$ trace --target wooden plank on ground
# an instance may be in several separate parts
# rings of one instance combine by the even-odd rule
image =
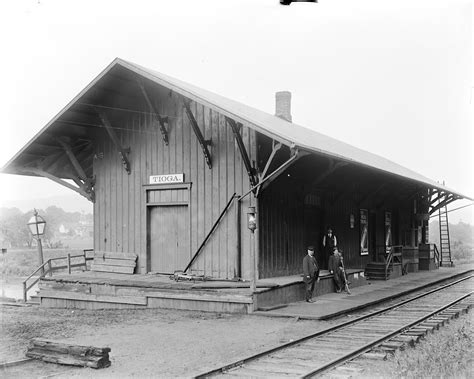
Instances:
[[[30,341],[26,355],[26,357],[40,359],[46,362],[50,362],[62,364],[88,367],[95,368],[102,368],[110,366],[109,353],[112,350],[108,347],[100,348],[89,346],[72,345],[45,340],[35,339]]]
[[[100,259],[94,259],[93,264],[108,265],[115,266],[130,267],[134,267],[136,266],[136,262],[132,260],[117,259],[113,259],[109,258],[104,259],[98,258]]]
[[[122,253],[103,251],[94,251],[94,259],[99,258],[106,258],[131,260],[135,260],[137,259],[137,255],[136,254],[128,253]]]
[[[133,274],[134,270],[135,267],[126,267],[116,266],[101,264],[94,263],[90,266],[92,271],[105,272],[120,273],[129,274]]]
[[[122,296],[104,295],[88,294],[72,292],[60,291],[40,291],[38,296],[42,298],[53,298],[60,299],[79,300],[93,302],[100,302],[117,303],[126,304],[143,305],[147,305],[147,298],[144,296]]]

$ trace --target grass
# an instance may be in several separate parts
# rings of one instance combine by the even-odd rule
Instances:
[[[413,348],[409,348],[403,351],[397,351],[393,357],[385,362],[379,364],[375,364],[364,373],[364,377],[375,378],[404,378],[408,379],[429,378],[474,378],[473,343],[473,337],[472,310],[458,319],[453,320],[444,327],[434,333],[430,334]]]

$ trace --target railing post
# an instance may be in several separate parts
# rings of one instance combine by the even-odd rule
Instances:
[[[50,258],[48,261],[49,274],[51,278],[52,276],[52,270],[53,272],[52,267],[52,263]]]
[[[83,250],[84,258],[84,271],[87,271],[87,254],[86,249]]]
[[[67,256],[67,262],[68,274],[71,274],[71,260],[70,253],[68,253]]]
[[[26,279],[23,283],[23,299],[26,304],[27,301],[27,291],[26,286],[27,288]]]

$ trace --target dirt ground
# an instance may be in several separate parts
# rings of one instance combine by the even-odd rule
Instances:
[[[111,348],[111,367],[102,370],[86,369],[77,369],[69,372],[64,376],[71,377],[118,378],[116,377],[189,377],[248,356],[271,347],[311,333],[327,327],[330,323],[303,320],[245,315],[215,314],[200,312],[153,309],[145,310],[107,310],[99,311],[48,309],[36,307],[21,307],[1,306],[0,362],[11,361],[23,358],[29,339],[37,337],[75,344]],[[31,368],[14,372],[16,377],[31,377]],[[48,365],[36,374],[45,375],[51,366],[51,372],[58,372],[57,365]]]
[[[111,366],[105,369],[73,368],[66,366],[36,362],[0,371],[0,377],[11,378],[32,378],[55,374],[54,378],[108,378],[191,377],[294,339],[317,331],[330,326],[333,322],[315,321],[247,315],[216,314],[200,312],[155,309],[141,310],[109,310],[97,311],[54,309],[44,309],[37,307],[14,307],[0,305],[0,362],[7,362],[23,358],[30,339],[37,337],[75,344],[111,348]],[[440,377],[472,377],[472,343],[473,339],[472,320],[471,312],[413,348],[402,352],[390,360],[373,362],[362,372],[351,377],[378,378],[405,378],[434,377],[429,363],[430,371],[420,363],[427,361],[441,362],[446,371]],[[450,355],[446,356],[446,343],[451,344]]]

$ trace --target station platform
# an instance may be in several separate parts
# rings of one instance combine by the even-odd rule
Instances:
[[[304,302],[305,286],[301,275],[263,279],[258,280],[256,292],[251,291],[249,282],[226,280],[191,281],[171,280],[170,275],[158,275],[122,274],[87,271],[40,278],[38,296],[41,307],[54,308],[101,309],[148,308],[160,308],[231,313],[255,313],[261,315],[279,317],[298,317],[308,319],[323,319],[354,310],[386,299],[390,299],[443,280],[473,271],[474,265],[463,266],[412,273],[385,281],[368,280],[364,275],[363,270],[347,269],[347,276],[351,284],[352,294],[336,293],[332,276],[326,270],[320,273],[320,282],[316,284],[315,303]]]
[[[316,285],[315,295],[313,303],[308,303],[304,301],[297,301],[278,308],[264,311],[260,310],[255,311],[254,314],[258,315],[274,317],[288,317],[304,319],[323,320],[356,311],[368,306],[384,301],[388,301],[434,284],[439,283],[445,280],[473,273],[474,269],[474,264],[467,264],[456,267],[440,267],[439,269],[431,271],[420,271],[385,281],[368,280],[366,285],[351,288],[351,294],[349,295],[344,292],[340,293],[327,293],[318,295],[318,286]]]
[[[249,281],[221,280],[217,279],[199,280],[170,280],[174,276],[155,274],[125,274],[91,271],[84,271],[68,274],[58,274],[51,277],[42,277],[39,282],[37,296],[40,306],[50,308],[105,309],[144,308],[160,308],[233,313],[252,313],[259,309],[268,309],[305,299],[305,286],[302,275],[297,275],[259,279],[255,293],[251,291]],[[321,270],[318,286],[320,293],[334,292],[334,285],[332,277],[327,270]],[[347,276],[354,286],[363,286],[367,283],[362,269],[347,269]]]

